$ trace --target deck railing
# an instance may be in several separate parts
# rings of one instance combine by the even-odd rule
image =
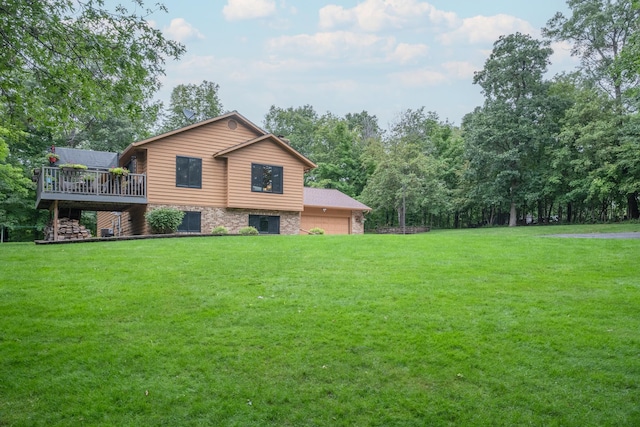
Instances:
[[[43,167],[38,178],[38,192],[43,193],[76,194],[81,195],[131,197],[146,197],[146,175],[142,174],[134,174],[130,173],[126,176],[121,176],[115,175],[107,171],[74,169],[64,169],[56,167]]]

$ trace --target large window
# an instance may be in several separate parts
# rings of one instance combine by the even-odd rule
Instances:
[[[252,192],[262,192],[282,194],[283,192],[283,168],[280,166],[275,166],[259,164],[252,164]]]
[[[253,226],[258,230],[260,234],[280,234],[280,216],[253,215],[249,215],[249,226]]]
[[[176,187],[201,188],[202,180],[202,159],[196,158],[177,156],[176,159]]]
[[[181,224],[178,228],[178,232],[182,232],[201,233],[201,212],[196,212],[186,211]]]

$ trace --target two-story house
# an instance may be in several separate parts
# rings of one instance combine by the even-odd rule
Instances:
[[[46,168],[39,174],[37,207],[50,209],[55,220],[67,212],[76,216],[79,210],[98,210],[98,230],[112,230],[114,235],[141,235],[150,233],[144,214],[150,210],[160,207],[174,207],[186,213],[179,231],[187,233],[208,233],[216,226],[226,226],[231,234],[248,225],[256,227],[261,233],[278,234],[301,234],[314,227],[321,227],[329,234],[364,233],[364,215],[370,208],[336,190],[304,188],[304,173],[317,166],[289,145],[286,140],[266,132],[235,111],[227,114],[131,144],[121,154],[59,149],[61,163],[77,163],[90,158],[94,160],[87,170],[63,171],[52,167]],[[115,176],[107,170],[114,166],[125,167],[130,173],[126,176]]]

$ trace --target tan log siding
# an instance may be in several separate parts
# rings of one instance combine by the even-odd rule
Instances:
[[[111,221],[113,216],[108,212],[103,212],[99,211],[98,213],[97,211],[97,236],[100,237],[100,230],[104,228],[111,228]]]
[[[304,167],[299,161],[272,141],[266,140],[229,154],[227,163],[228,197],[227,207],[232,208],[255,208],[271,210],[303,211],[303,183]],[[283,167],[283,194],[251,192],[251,167],[252,163],[264,164]]]
[[[129,236],[134,234],[131,225],[130,217],[128,212],[122,212],[120,216],[116,215],[111,212],[97,212],[97,236],[101,238],[101,229],[113,229],[114,236]]]
[[[148,180],[148,202],[155,204],[172,204],[206,206],[226,206],[226,166],[224,161],[214,159],[213,154],[227,148],[258,136],[255,132],[239,123],[235,130],[228,129],[227,120],[216,122],[162,139],[146,145],[147,150],[146,169]],[[194,157],[202,159],[202,189],[176,187],[176,156]]]

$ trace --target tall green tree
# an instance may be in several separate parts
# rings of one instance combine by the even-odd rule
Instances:
[[[115,111],[133,115],[138,115],[160,85],[159,77],[164,73],[164,63],[167,58],[179,58],[185,50],[183,46],[164,37],[161,31],[150,26],[145,17],[153,12],[145,7],[142,0],[133,0],[133,12],[122,5],[110,10],[102,0],[58,0],[40,1],[4,0],[0,5],[0,114],[3,125],[24,129],[29,123],[69,132],[77,127],[77,120],[82,116],[104,116]]]
[[[428,214],[440,214],[447,210],[448,195],[446,186],[439,173],[442,169],[442,162],[436,155],[434,139],[441,128],[436,115],[421,108],[417,110],[410,109],[403,111],[381,146],[371,145],[363,158],[370,156],[378,156],[375,160],[376,168],[369,178],[362,194],[362,200],[375,210],[374,215],[378,223],[388,225],[394,223],[394,216],[400,226],[405,225],[405,221],[415,224],[426,224]]]
[[[319,166],[306,177],[306,183],[312,187],[323,188],[334,188],[352,197],[359,196],[366,182],[366,169],[361,162],[361,147],[358,143],[358,133],[354,130],[350,130],[346,120],[327,114],[322,119],[316,134],[316,143],[312,157],[313,161]]]
[[[470,163],[476,170],[477,177],[482,180],[484,192],[483,199],[491,203],[501,203],[508,200],[510,216],[508,225],[515,226],[517,222],[517,203],[523,199],[525,172],[530,159],[538,150],[539,145],[544,143],[549,136],[540,131],[545,129],[539,125],[545,113],[543,99],[548,86],[543,80],[552,52],[548,42],[538,41],[527,35],[518,33],[500,37],[494,44],[494,48],[483,69],[474,75],[474,83],[481,85],[485,99],[484,106],[466,117],[463,122]]]
[[[304,155],[313,160],[313,153],[316,142],[315,137],[320,125],[320,118],[314,109],[311,105],[307,105],[295,108],[291,107],[284,109],[272,105],[265,117],[264,122],[264,126],[266,130],[276,135],[284,137],[290,141],[292,147]]]
[[[638,35],[638,26],[640,18],[640,9],[634,0],[571,0],[567,2],[572,14],[567,17],[558,12],[548,23],[542,34],[552,39],[572,42],[572,55],[577,56],[581,59],[581,68],[587,79],[606,91],[615,102],[618,124],[612,129],[618,129],[627,120],[626,115],[638,108],[638,90],[640,79],[637,56],[640,51],[640,35]],[[639,211],[638,204],[639,187],[633,188],[625,185],[627,192],[628,211],[634,213]],[[611,140],[612,148],[624,146],[620,140]]]
[[[633,6],[633,0],[568,0],[567,4],[571,12],[569,17],[559,12],[549,21],[543,31],[543,35],[553,40],[566,41],[572,44],[572,55],[581,58],[581,69],[587,78],[596,83],[610,94],[619,105],[623,105],[623,95],[625,88],[638,86],[638,74],[623,73],[616,63],[626,45],[637,30],[637,22],[640,17],[640,10]]]
[[[219,85],[215,83],[204,80],[200,85],[190,84],[182,84],[177,86],[172,90],[169,107],[165,114],[162,126],[162,131],[168,131],[176,129],[211,118],[219,116],[223,111],[223,107],[219,97]]]

